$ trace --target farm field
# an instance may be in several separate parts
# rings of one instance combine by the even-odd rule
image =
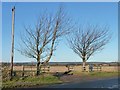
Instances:
[[[55,76],[56,72],[61,73],[63,73],[69,70],[68,69],[66,66],[50,66],[50,70],[45,73],[40,74],[42,75],[36,76],[35,77],[35,73],[36,67],[34,66],[25,66],[24,68],[25,72],[24,73],[24,77],[20,76],[22,75],[22,67],[24,66],[14,66],[14,71],[17,71],[15,76],[11,82],[8,78],[8,67],[4,68],[4,70],[2,70],[2,77],[3,75],[2,80],[3,78],[2,87],[4,89],[11,88],[28,87],[38,87],[36,86],[42,87],[46,85],[52,85],[60,83],[71,82],[76,82],[80,81],[82,82],[92,80],[102,79],[107,78],[118,77],[118,67],[116,66],[102,66],[102,67],[101,71],[100,71],[96,69],[92,71],[94,72],[88,72],[88,68],[87,67],[86,72],[82,72],[82,66],[80,65],[77,66],[73,66],[73,74],[69,74],[67,76],[67,74],[65,75]]]

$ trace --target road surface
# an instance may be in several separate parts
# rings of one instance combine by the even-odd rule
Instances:
[[[75,82],[60,84],[58,84],[46,86],[41,86],[43,87],[40,86],[34,87],[34,90],[43,90],[45,88],[107,88],[113,90],[111,89],[115,90],[113,89],[117,90],[115,89],[119,90],[120,90],[120,89],[118,89],[118,85],[119,87],[118,82],[118,78],[111,78],[107,79],[95,80],[83,82]],[[21,88],[23,89],[19,88],[15,88],[17,89],[11,89],[14,90],[33,90],[33,88]]]
[[[68,83],[56,85],[52,85],[46,88],[110,88],[110,89],[114,88],[118,88],[118,78],[113,78],[109,79],[105,79],[99,80],[95,80],[84,82]]]

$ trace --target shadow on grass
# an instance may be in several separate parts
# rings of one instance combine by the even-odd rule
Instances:
[[[61,77],[65,75],[73,75],[73,74],[72,70],[68,70],[70,71],[62,72],[57,72],[54,74],[52,75],[58,77],[60,80],[60,76]]]

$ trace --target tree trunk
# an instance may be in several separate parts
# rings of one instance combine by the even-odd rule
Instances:
[[[36,75],[38,76],[40,73],[40,69],[39,64],[40,66],[40,61],[38,61],[37,64],[37,71]]]
[[[86,63],[85,58],[83,58],[83,71],[86,71],[86,65],[85,67]]]

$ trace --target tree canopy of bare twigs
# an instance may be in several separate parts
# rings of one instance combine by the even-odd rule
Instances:
[[[68,38],[69,47],[78,55],[79,55],[80,58],[82,58],[83,63],[83,67],[85,70],[85,64],[88,59],[95,53],[102,50],[106,44],[110,41],[111,35],[109,31],[109,27],[108,26],[92,25],[88,25],[85,27],[81,27],[71,32],[71,33]]]
[[[69,33],[69,29],[71,29],[70,20],[67,16],[67,14],[65,12],[63,7],[60,7],[56,13],[55,15],[50,14],[46,12],[47,13],[45,13],[40,16],[38,21],[37,24],[34,29],[30,27],[26,28],[25,26],[25,32],[22,36],[21,38],[22,44],[19,46],[21,46],[18,51],[22,52],[20,53],[26,56],[31,58],[35,58],[37,61],[37,74],[38,76],[40,71],[39,66],[43,64],[48,63],[52,56],[54,51],[55,50],[60,38],[68,33]]]

